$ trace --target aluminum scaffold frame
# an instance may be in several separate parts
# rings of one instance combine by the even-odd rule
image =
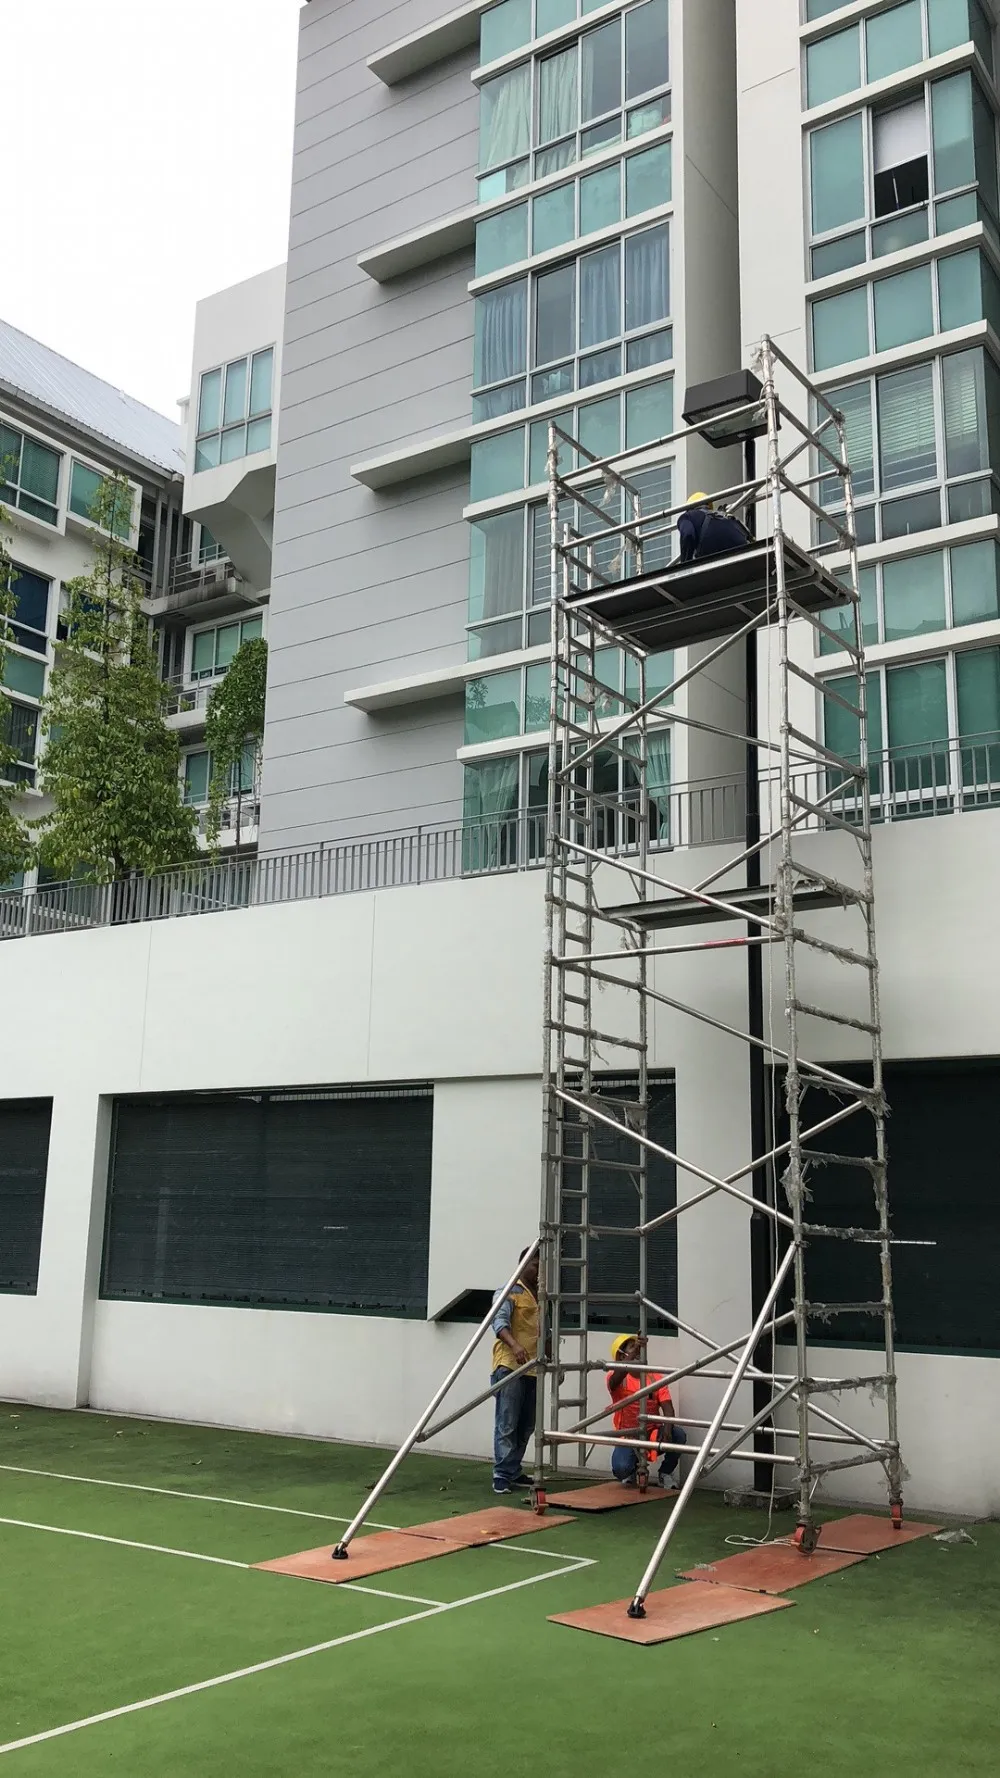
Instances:
[[[817,1543],[812,1497],[825,1476],[868,1463],[884,1468],[893,1523],[901,1523],[903,1474],[898,1438],[887,1159],[872,851],[873,810],[854,503],[844,417],[768,337],[756,362],[761,392],[742,417],[767,439],[767,468],[712,498],[762,533],[745,551],[684,566],[670,560],[680,507],[656,498],[681,442],[709,432],[689,425],[647,445],[601,460],[554,422],[548,428],[552,593],[544,995],[542,1205],[538,1240],[540,1308],[534,1506],[544,1512],[549,1478],[575,1446],[580,1475],[594,1452],[631,1444],[644,1490],[655,1433],[648,1397],[687,1378],[722,1387],[709,1418],[676,1417],[690,1432],[687,1474],[628,1610],[638,1617],[697,1482],[726,1462],[751,1462],[790,1479],[798,1498],[797,1544],[808,1553]],[[772,1110],[764,1149],[724,1177],[650,1134],[654,1010],[662,1008],[758,1053],[771,1068]],[[724,1199],[765,1220],[770,1238],[769,1280],[752,1307],[753,1325],[735,1338],[693,1325],[653,1298],[649,1259],[654,1236]],[[668,723],[720,737],[744,751],[756,809],[744,847],[690,886],[673,875],[663,737]],[[779,1033],[749,1029],[670,989],[672,961],[752,948],[782,961]],[[757,631],[777,693],[778,735],[716,727],[676,699]],[[658,1378],[641,1386],[635,1435],[611,1432],[612,1403],[593,1408],[587,1385],[608,1366],[604,1328],[613,1311],[645,1338],[656,1328],[672,1330],[700,1354],[672,1366],[630,1363],[630,1372]],[[809,1300],[809,1253],[826,1240],[877,1248],[881,1287],[869,1302]],[[444,1398],[491,1329],[491,1309],[333,1552],[340,1560],[409,1451],[497,1394],[518,1372],[436,1421]],[[866,1317],[878,1325],[883,1367],[863,1376],[816,1376],[809,1333],[837,1316]],[[858,1168],[870,1184],[873,1220],[859,1227],[810,1220],[811,1169]],[[793,719],[792,685],[816,697],[834,703],[858,726],[857,757],[845,757]],[[854,691],[819,680],[792,645],[796,618],[849,655]],[[791,507],[835,539],[848,564],[837,577],[789,534]],[[866,1392],[885,1404],[884,1432],[868,1433],[842,1416],[838,1396]],[[596,1288],[608,1243],[633,1243],[632,1288]],[[816,1032],[849,1030],[853,1073],[806,1053]],[[693,651],[669,686],[646,684],[649,658],[675,646]],[[835,875],[799,843],[808,834],[834,834],[850,870]],[[868,1133],[859,1155],[826,1149],[826,1134],[859,1115]],[[636,1205],[627,1224],[599,1220],[612,1175]],[[651,1167],[674,1169],[679,1191],[667,1210],[650,1204]],[[609,693],[603,650],[623,654],[626,671]],[[835,633],[823,619],[848,604],[852,634]],[[805,422],[778,390],[779,372],[810,415]],[[740,936],[701,937],[704,923],[732,922]],[[822,1005],[827,965],[837,967],[837,988]],[[836,1104],[819,1116],[810,1099],[820,1092]],[[744,1385],[754,1384],[754,1411],[744,1412]],[[773,1112],[783,1077],[784,1121]],[[832,910],[848,930],[829,935]],[[843,971],[855,1000],[844,1009]]]

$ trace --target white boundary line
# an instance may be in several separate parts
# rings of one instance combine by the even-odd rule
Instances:
[[[104,1712],[1,1745],[0,1756],[46,1742],[83,1729],[88,1728],[265,1672],[417,1622],[423,1621],[521,1589],[575,1571],[563,1567],[418,1612],[357,1631],[240,1669]],[[575,1558],[575,1567],[581,1569],[595,1565],[591,1558]]]
[[[248,1571],[252,1565],[247,1563],[212,1555],[180,1550],[167,1546],[161,1546],[75,1529],[55,1526],[12,1518],[0,1517],[0,1525],[4,1525],[79,1538],[154,1553],[159,1553]]]

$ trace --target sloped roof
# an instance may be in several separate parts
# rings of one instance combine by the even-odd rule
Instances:
[[[0,319],[0,381],[30,401],[37,402],[103,438],[136,457],[169,472],[184,472],[183,435],[179,424],[133,398]]]

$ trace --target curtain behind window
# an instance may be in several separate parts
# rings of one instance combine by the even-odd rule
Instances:
[[[664,225],[628,238],[625,243],[626,332],[666,318],[669,313],[669,275],[668,228]]]
[[[522,279],[477,298],[475,312],[474,382],[477,387],[504,380],[524,373],[526,366],[526,280]]]
[[[486,82],[481,89],[480,116],[480,169],[486,170],[527,154],[530,148],[531,126],[531,65],[527,62],[492,81]]]
[[[937,473],[937,461],[932,373],[930,365],[923,365],[879,380],[878,398],[882,492],[933,478]]]
[[[577,74],[578,52],[575,44],[562,53],[543,60],[539,65],[539,144],[545,144],[575,132],[577,124]]]

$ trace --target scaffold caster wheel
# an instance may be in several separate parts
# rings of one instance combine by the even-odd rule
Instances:
[[[340,1544],[334,1548],[331,1554],[331,1559],[335,1561],[344,1561],[348,1560],[349,1553],[346,1545]]]
[[[901,1501],[891,1503],[891,1522],[894,1531],[901,1531],[903,1526],[903,1503]]]
[[[532,1509],[537,1516],[544,1516],[547,1510],[547,1499],[545,1489],[537,1486],[532,1492]]]
[[[794,1542],[802,1554],[807,1555],[814,1553],[818,1546],[820,1533],[818,1526],[812,1523],[798,1525],[794,1537]]]
[[[640,1599],[634,1599],[628,1608],[627,1613],[628,1619],[637,1620],[645,1619],[646,1615],[645,1605]]]

